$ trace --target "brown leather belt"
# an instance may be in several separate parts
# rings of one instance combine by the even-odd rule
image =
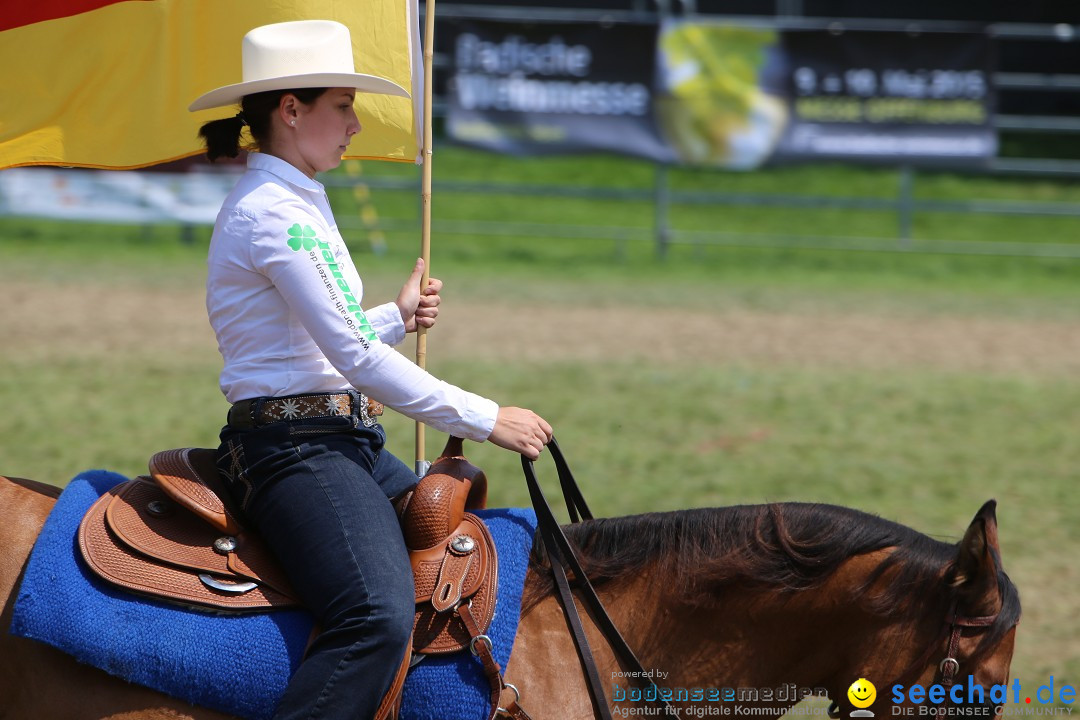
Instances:
[[[240,401],[232,405],[228,414],[228,424],[235,429],[250,429],[276,422],[290,420],[323,418],[356,415],[366,428],[373,426],[378,422],[377,418],[383,414],[384,405],[360,393],[318,393],[276,397],[261,397]]]

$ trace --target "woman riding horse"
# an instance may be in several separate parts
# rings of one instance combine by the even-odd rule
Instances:
[[[362,310],[362,285],[316,174],[336,168],[353,137],[362,130],[353,105],[358,93],[409,94],[386,79],[355,73],[349,29],[337,22],[311,20],[255,27],[243,40],[243,82],[209,91],[190,105],[192,111],[240,103],[236,116],[205,123],[201,130],[210,160],[238,155],[241,132],[246,125],[254,142],[245,173],[225,201],[214,227],[209,253],[207,309],[224,361],[220,385],[232,407],[220,436],[219,465],[238,507],[270,547],[321,629],[277,709],[276,718],[374,718],[389,711],[381,700],[401,673],[415,614],[412,574],[393,501],[416,484],[416,475],[384,448],[385,433],[376,420],[382,409],[372,398],[448,434],[492,443],[535,459],[551,438],[551,426],[531,410],[502,406],[431,376],[390,347],[419,326],[431,328],[438,313],[440,280],[420,288],[424,267],[421,259],[394,302]]]
[[[1016,589],[1002,569],[994,503],[981,508],[958,543],[945,543],[874,516],[842,507],[794,504],[698,509],[582,522],[566,530],[611,617],[658,684],[671,691],[717,688],[824,688],[843,716],[854,710],[846,691],[859,678],[869,679],[878,689],[871,711],[879,718],[893,716],[893,685],[939,684],[946,669],[965,690],[959,705],[982,704],[967,697],[968,684],[984,688],[983,699],[1008,680],[1020,605]],[[225,720],[225,716],[118,679],[48,646],[8,634],[21,571],[59,491],[43,484],[0,478],[0,705],[10,717],[43,720]],[[521,704],[534,720],[580,720],[596,717],[563,612],[554,594],[544,556],[538,554],[528,573],[522,616],[505,677],[521,691]],[[731,702],[676,701],[682,717],[742,714],[776,719],[799,699],[760,695]],[[620,702],[614,683],[629,688],[620,665],[588,623],[586,627],[612,709],[634,708],[631,694]],[[956,698],[947,696],[940,706],[953,714],[986,720],[997,715],[996,707],[952,708]],[[220,668],[223,683],[260,682],[265,679],[236,677],[232,668]],[[438,708],[423,708],[424,717],[438,717]],[[913,714],[926,715],[905,699]]]

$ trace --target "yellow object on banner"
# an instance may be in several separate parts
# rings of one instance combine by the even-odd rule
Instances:
[[[236,114],[237,106],[188,113],[187,106],[200,94],[241,80],[241,39],[255,26],[300,19],[338,20],[350,29],[357,72],[385,77],[410,91],[413,99],[358,93],[357,111],[363,130],[352,142],[346,158],[417,162],[422,118],[423,78],[416,0],[277,0],[255,3],[239,0],[0,0],[0,135],[0,168],[27,165],[53,165],[120,169],[143,167],[199,154],[203,150],[196,132],[203,122]]]

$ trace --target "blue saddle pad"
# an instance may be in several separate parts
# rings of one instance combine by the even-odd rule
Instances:
[[[74,478],[59,498],[32,551],[14,609],[10,634],[42,641],[114,675],[204,707],[253,720],[269,719],[301,657],[314,622],[306,610],[235,616],[214,615],[137,597],[105,584],[85,568],[77,546],[77,527],[84,513],[105,491],[128,478],[106,471],[88,471]],[[489,689],[479,661],[467,652],[428,658],[410,672],[405,685],[402,717],[408,720],[463,720],[488,717]],[[531,509],[500,509],[479,511],[496,541],[499,563],[498,593],[490,632],[496,661],[505,669],[517,630],[521,596],[536,519]]]

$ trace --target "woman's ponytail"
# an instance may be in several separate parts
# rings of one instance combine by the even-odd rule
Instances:
[[[206,145],[208,161],[213,162],[222,157],[234,158],[238,156],[241,149],[240,140],[242,129],[247,123],[242,112],[233,117],[210,121],[202,125],[198,133]]]
[[[241,100],[242,111],[231,118],[210,121],[202,125],[198,133],[205,143],[208,159],[212,162],[222,157],[234,158],[238,156],[241,150],[255,150],[269,146],[271,131],[271,117],[284,94],[292,94],[304,105],[312,105],[328,88],[300,88],[296,89],[266,91],[245,96]],[[247,125],[252,144],[241,146],[241,132]]]

